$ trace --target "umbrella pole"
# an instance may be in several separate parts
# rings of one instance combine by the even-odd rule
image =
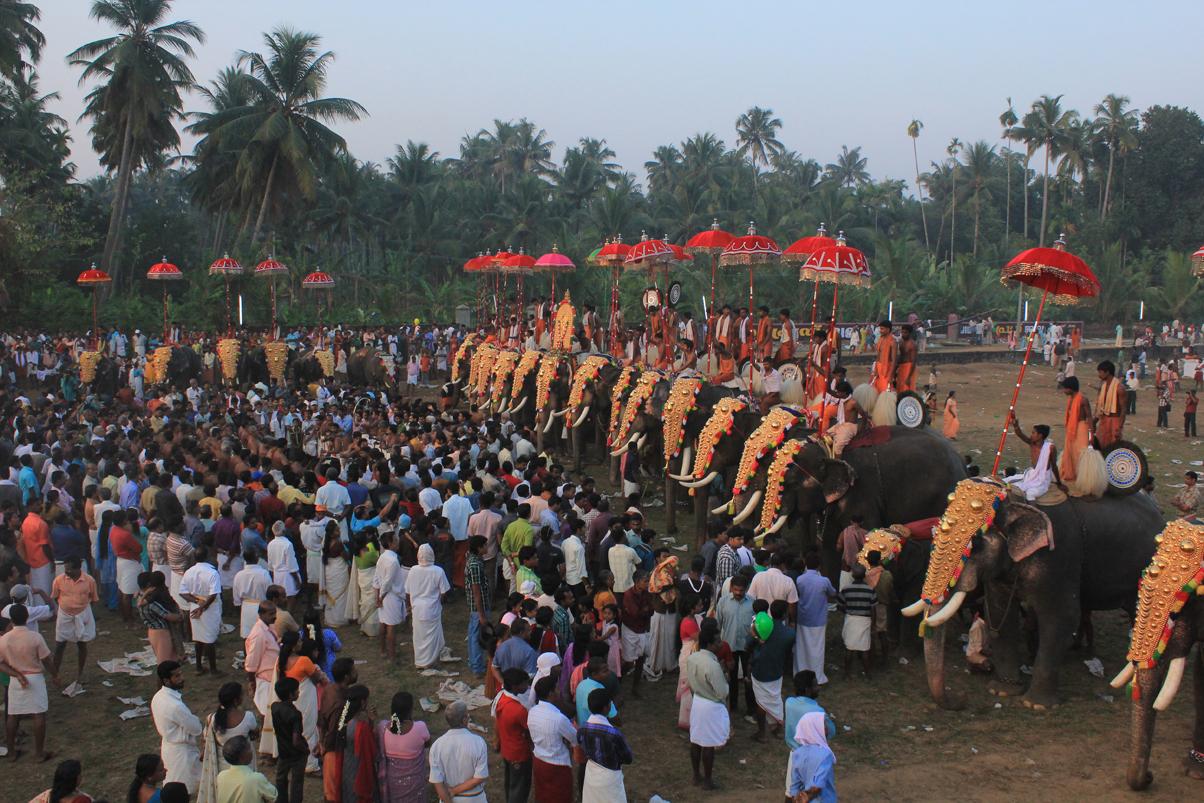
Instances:
[[[276,288],[274,275],[273,274],[270,285],[272,325],[270,335],[270,339],[276,340],[277,320],[277,311]]]
[[[227,274],[223,274],[223,278],[225,290],[225,301],[227,338],[228,337],[232,336],[232,323],[231,318],[230,295],[229,280]]]
[[[1028,336],[1025,354],[1014,389],[1008,412],[1004,423],[996,453],[991,475],[993,477],[997,476],[1002,454],[1007,437],[1009,427],[1014,417],[1014,411],[1028,363],[1032,352],[1036,328],[1040,321],[1045,303],[1048,295],[1048,290],[1044,290],[1034,321],[1033,331]]]
[[[717,267],[719,254],[714,252],[711,254],[712,260],[711,283],[711,309],[714,310],[716,302],[716,289]]]
[[[92,294],[92,307],[93,329],[93,351],[99,351],[98,309],[97,306],[97,292],[95,287],[93,287]]]
[[[817,312],[819,281],[818,276],[814,282],[812,304],[811,326],[809,332],[807,343],[805,367],[804,368],[804,381],[803,385],[805,401],[806,405],[810,403],[810,399],[806,397],[807,390],[809,383],[809,376],[812,369],[811,348],[816,328],[817,320]],[[822,415],[822,399],[821,401],[821,417]]]
[[[168,307],[167,288],[165,282],[162,287],[163,325],[163,344],[167,345],[169,341],[168,316]]]

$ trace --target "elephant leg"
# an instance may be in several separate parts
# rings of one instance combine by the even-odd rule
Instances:
[[[678,481],[669,476],[670,471],[666,471],[664,482],[664,488],[666,512],[666,534],[673,535],[678,533],[676,509],[676,492],[679,485]]]
[[[535,422],[536,448],[538,454],[544,452],[544,434],[543,430],[547,420],[542,420],[545,413],[541,413],[536,415]]]
[[[1037,603],[1034,607],[1038,615],[1038,647],[1032,670],[1032,679],[1028,690],[1023,697],[1024,704],[1039,710],[1044,710],[1057,704],[1058,675],[1059,665],[1069,647],[1079,619],[1079,597],[1077,592],[1073,594],[1059,595],[1045,604]]]
[[[574,473],[582,473],[582,468],[583,434],[582,432],[583,426],[577,426],[572,429],[571,444],[572,458],[574,469]]]
[[[610,482],[615,485],[618,485],[620,480],[619,473],[620,458],[614,457],[609,457],[609,474]]]
[[[708,497],[706,488],[695,489],[693,498],[694,506],[694,525],[696,549],[700,549],[707,537]]]
[[[1021,636],[1021,621],[1020,600],[1014,596],[1012,587],[993,583],[985,589],[985,617],[990,638],[994,676],[988,687],[991,693],[1000,696],[1018,696],[1024,689],[1020,666],[1019,648]]]
[[[1195,753],[1190,753],[1186,759],[1186,774],[1197,780],[1204,780],[1204,761],[1199,760],[1198,756],[1204,753],[1204,646],[1196,651],[1195,665],[1193,672],[1193,683],[1195,714],[1195,719],[1192,740],[1192,749]]]

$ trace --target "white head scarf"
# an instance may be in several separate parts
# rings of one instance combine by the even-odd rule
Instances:
[[[825,714],[818,712],[808,712],[801,717],[796,728],[794,739],[800,745],[820,746],[831,752],[827,742]]]
[[[561,664],[561,659],[556,653],[550,652],[546,652],[539,655],[537,659],[537,671],[532,682],[532,687],[542,678],[550,675],[552,670]]]
[[[418,564],[422,566],[429,566],[434,564],[434,551],[430,544],[423,543],[418,549],[417,556]]]

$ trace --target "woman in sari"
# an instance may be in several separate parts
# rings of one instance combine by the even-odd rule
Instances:
[[[411,602],[415,664],[418,669],[423,669],[436,665],[445,647],[445,642],[442,623],[442,595],[450,592],[450,585],[443,569],[435,563],[434,551],[430,544],[422,544],[418,550],[418,564],[410,570],[406,582],[406,590]]]
[[[392,697],[390,720],[378,722],[376,733],[378,750],[377,765],[380,803],[424,803],[428,799],[427,792],[428,763],[427,752],[432,738],[424,722],[412,720],[413,696],[406,692],[399,692]]]
[[[945,437],[955,441],[960,428],[960,422],[957,410],[957,402],[955,396],[956,391],[951,390],[948,394],[944,407],[942,430]]]
[[[324,564],[325,588],[323,594],[324,610],[327,623],[333,627],[344,626],[356,612],[350,603],[349,591],[351,579],[346,548],[341,540],[338,523],[332,520],[327,525],[323,552]]]
[[[375,803],[380,800],[377,788],[377,774],[375,764],[377,748],[371,716],[372,712],[368,705],[369,690],[366,686],[356,685],[349,688],[341,715],[337,743],[342,756],[340,774],[341,802],[346,803]]]
[[[372,639],[378,637],[380,632],[380,624],[375,591],[372,584],[375,573],[375,566],[381,554],[375,541],[376,532],[374,528],[368,528],[358,533],[354,549],[355,583],[351,593],[358,597],[357,616],[361,632]]]
[[[672,670],[675,665],[675,654],[677,647],[678,621],[677,606],[677,574],[678,558],[664,550],[666,554],[657,562],[649,582],[649,591],[653,596],[653,615],[650,623],[651,643],[651,654],[648,659],[646,675],[657,677]]]
[[[217,775],[230,767],[223,757],[223,746],[231,739],[238,736],[244,736],[253,741],[258,733],[258,723],[254,713],[243,706],[243,686],[236,682],[227,682],[221,687],[218,694],[219,708],[206,719],[202,740],[202,771],[200,784],[197,792],[196,803],[217,803]],[[252,750],[251,770],[256,770],[256,761]]]
[[[690,728],[690,714],[693,697],[689,684],[686,668],[689,656],[697,651],[698,645],[699,626],[693,616],[688,616],[681,621],[680,628],[680,634],[682,645],[679,654],[679,674],[676,691],[676,699],[679,705],[677,724],[678,729],[688,732]]]
[[[321,643],[316,640],[302,640],[299,632],[287,632],[282,641],[277,673],[298,680],[299,690],[296,705],[302,715],[303,733],[312,751],[318,742],[318,685],[326,683],[327,678],[314,659],[320,655]],[[317,758],[311,755],[306,768],[306,773],[316,773],[319,767]]]

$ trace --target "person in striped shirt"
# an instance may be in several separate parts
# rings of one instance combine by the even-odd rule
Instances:
[[[873,607],[877,602],[877,593],[865,581],[865,567],[858,563],[852,565],[852,581],[837,594],[838,608],[846,614],[842,635],[845,647],[844,669],[847,676],[850,670],[853,653],[859,653],[862,665],[862,675],[869,678],[870,670]]]

